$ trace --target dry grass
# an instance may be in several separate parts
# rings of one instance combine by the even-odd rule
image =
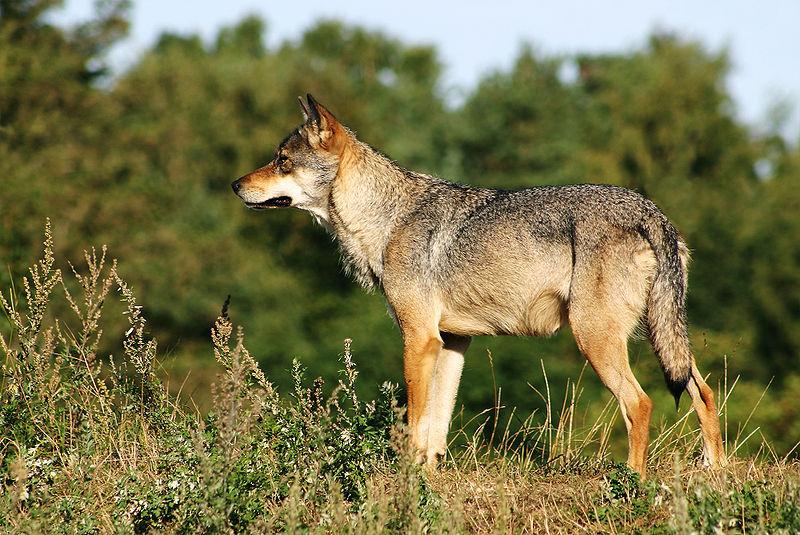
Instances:
[[[632,484],[636,479],[621,466],[600,465],[591,470],[566,470],[554,473],[546,470],[522,470],[507,461],[488,462],[479,466],[461,467],[454,464],[428,476],[430,487],[441,498],[444,510],[453,512],[465,531],[476,533],[530,533],[671,532],[697,532],[702,523],[702,514],[712,523],[700,532],[712,533],[717,526],[725,532],[779,531],[773,509],[779,504],[795,508],[792,519],[798,520],[800,465],[796,462],[769,463],[752,460],[737,460],[724,470],[713,472],[697,467],[689,467],[679,457],[671,466],[668,460],[657,465],[649,481],[642,484]],[[743,489],[761,488],[763,500],[772,502],[773,512],[762,504],[760,513],[757,493],[750,497]],[[612,488],[621,483],[631,494],[614,495]],[[712,519],[713,512],[724,518],[724,528]],[[798,528],[788,521],[784,527],[787,534]],[[709,499],[713,510],[708,512]],[[764,529],[771,524],[772,530]]]

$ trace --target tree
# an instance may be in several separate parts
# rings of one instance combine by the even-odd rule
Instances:
[[[94,84],[108,72],[103,60],[105,51],[126,31],[127,1],[100,2],[95,18],[69,31],[50,25],[45,16],[58,2],[47,0],[1,0],[0,5],[0,93],[0,174],[3,192],[0,210],[0,253],[10,269],[0,272],[0,284],[7,287],[9,273],[18,274],[31,259],[45,216],[58,214],[63,223],[58,230],[60,246],[67,246],[62,236],[71,228],[79,228],[92,208],[84,203],[64,202],[79,198],[79,192],[91,187],[104,172],[104,156],[111,125],[102,119],[110,107],[108,99]],[[84,236],[76,236],[73,244],[84,240]]]
[[[497,72],[482,80],[473,94],[468,98],[459,114],[456,131],[451,134],[459,155],[464,175],[472,182],[499,187],[518,187],[537,184],[574,182],[580,179],[573,164],[575,151],[581,148],[580,131],[581,102],[575,90],[559,79],[560,60],[553,58],[537,58],[531,48],[523,48],[510,73]]]

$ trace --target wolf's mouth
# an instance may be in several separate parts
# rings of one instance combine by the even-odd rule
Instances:
[[[247,202],[246,204],[248,208],[257,209],[262,209],[274,207],[287,207],[291,205],[292,201],[291,197],[287,196],[278,196],[259,203],[251,203]]]

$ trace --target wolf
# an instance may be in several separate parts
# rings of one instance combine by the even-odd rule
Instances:
[[[473,335],[549,336],[569,324],[579,349],[619,403],[629,438],[628,465],[645,476],[652,404],[629,367],[627,341],[638,325],[643,322],[676,405],[685,389],[698,416],[704,441],[703,455],[706,466],[721,466],[725,459],[714,395],[698,369],[688,340],[685,307],[689,253],[685,241],[655,204],[634,191],[609,185],[543,186],[511,191],[466,186],[405,169],[360,140],[310,95],[299,100],[304,121],[279,144],[272,161],[232,182],[232,189],[251,210],[292,207],[310,212],[338,241],[346,269],[364,288],[380,288],[403,337],[403,358],[410,439],[429,468],[446,452],[448,430],[467,348]]]

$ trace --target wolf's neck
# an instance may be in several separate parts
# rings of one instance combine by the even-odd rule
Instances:
[[[346,270],[353,275],[362,286],[369,288],[380,283],[383,271],[383,255],[392,233],[401,219],[413,208],[420,192],[425,186],[426,178],[409,175],[387,158],[377,153],[364,143],[356,141],[347,149],[340,163],[339,173],[334,181],[328,207],[331,227],[340,244]]]

